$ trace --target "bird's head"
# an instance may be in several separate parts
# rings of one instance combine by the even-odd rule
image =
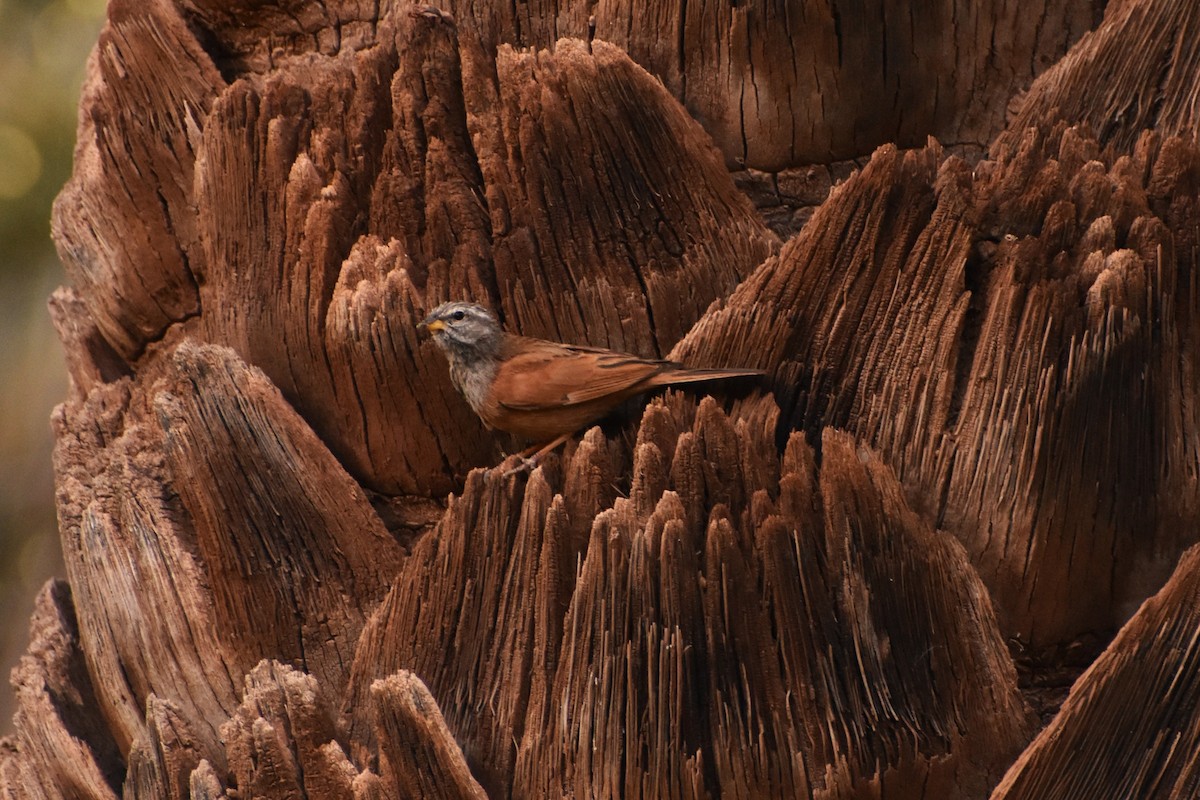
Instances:
[[[498,352],[502,333],[497,319],[491,311],[479,305],[458,301],[453,301],[442,304],[432,311],[417,327],[428,331],[439,346],[450,355],[468,359],[494,356]]]

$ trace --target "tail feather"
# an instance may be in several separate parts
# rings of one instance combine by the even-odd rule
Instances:
[[[735,369],[680,368],[675,370],[667,370],[651,377],[645,384],[646,388],[726,379],[739,378],[762,377],[767,373],[763,370]]]

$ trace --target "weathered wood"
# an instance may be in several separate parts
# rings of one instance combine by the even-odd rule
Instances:
[[[136,357],[171,324],[197,312],[199,301],[195,275],[201,248],[193,195],[193,167],[204,117],[226,83],[174,4],[168,0],[146,2],[118,0],[109,6],[109,18],[90,61],[76,145],[74,176],[57,199],[51,228],[63,263],[106,342],[126,359]]]
[[[859,156],[888,141],[918,146],[928,134],[948,142],[986,145],[1003,122],[1010,96],[1065,53],[1068,46],[1093,26],[1103,5],[1093,0],[1040,0],[1036,2],[947,0],[922,6],[919,13],[906,3],[831,6],[821,2],[704,4],[642,1],[499,4],[474,1],[445,3],[431,18],[447,16],[481,46],[470,56],[476,76],[491,72],[499,45],[545,50],[563,37],[613,42],[663,82],[674,97],[705,125],[728,162],[769,170]],[[291,55],[360,49],[373,40],[376,3],[324,3],[308,0],[288,4],[287,13],[275,6],[233,11],[220,0],[191,0],[183,5],[219,45],[217,62],[226,70],[266,72]]]
[[[1197,706],[1189,681],[1195,551],[1200,510],[1196,275],[1200,228],[1200,155],[1190,83],[1193,43],[1167,44],[1199,19],[1184,0],[1110,2],[1104,24],[1033,85],[1004,131],[1007,102],[1092,22],[1091,1],[945,3],[917,26],[907,6],[829,11],[813,4],[417,6],[350,2],[242,6],[217,0],[112,2],[83,98],[75,174],[55,209],[55,233],[71,282],[51,303],[73,383],[55,418],[58,501],[68,580],[41,597],[29,654],[17,671],[17,735],[0,744],[0,795],[7,797],[657,797],[962,798],[1001,797],[1194,793]],[[487,302],[517,331],[718,366],[763,367],[768,379],[717,401],[671,392],[589,431],[527,475],[487,469],[516,443],[486,431],[450,387],[443,362],[413,327],[429,307],[454,296]],[[1103,643],[1179,564],[1174,578],[1120,633],[1056,718],[1013,765],[1037,730],[1007,646],[1035,673],[1078,669],[1081,642]],[[817,207],[797,236],[781,245],[746,193],[796,222],[785,199]],[[784,172],[726,172],[734,162]],[[1120,117],[1122,86],[1139,105]]]
[[[157,392],[152,406],[164,431],[167,461],[183,506],[194,524],[196,544],[211,579],[214,623],[219,636],[235,644],[231,667],[244,675],[252,666],[244,656],[267,653],[301,664],[332,691],[340,692],[348,679],[351,654],[367,609],[375,606],[398,569],[404,553],[385,530],[361,490],[261,373],[246,366],[227,349],[183,343],[173,351],[173,365],[177,370]]]
[[[137,737],[145,738],[144,705],[151,694],[171,699],[194,730],[203,756],[220,767],[224,762],[216,731],[235,706],[239,679],[266,655],[294,660],[338,690],[344,683],[365,604],[373,604],[400,564],[401,551],[382,526],[365,496],[259,371],[251,371],[228,350],[184,343],[173,350],[174,360],[139,376],[96,388],[79,408],[66,407],[56,421],[60,432],[55,462],[64,488],[59,501],[67,569],[74,586],[90,671],[96,676],[98,700],[123,753]]]
[[[372,677],[402,664],[429,676],[432,693],[456,713],[448,718],[477,774],[493,794],[533,797],[593,793],[603,796],[764,796],[847,786],[865,773],[891,786],[890,769],[928,775],[911,784],[985,792],[1029,733],[1012,666],[982,591],[957,544],[926,529],[904,507],[896,482],[877,461],[872,481],[840,486],[860,467],[848,439],[833,439],[846,453],[818,500],[811,452],[797,439],[792,448],[809,467],[781,468],[774,452],[774,415],[750,412],[735,426],[709,400],[696,412],[677,402],[651,408],[641,429],[630,495],[596,517],[563,622],[555,621],[572,573],[562,571],[564,547],[584,555],[567,532],[613,502],[612,496],[572,517],[580,488],[603,486],[614,462],[594,429],[569,460],[565,477],[542,467],[527,480],[476,472],[435,533],[420,544],[366,632],[357,659],[353,708],[365,708],[363,689]],[[865,651],[876,651],[876,659],[852,685],[888,687],[864,697],[834,693],[804,703],[815,675],[841,675]],[[908,668],[914,659],[962,687],[938,690],[963,701],[940,706],[920,680],[911,686]],[[866,527],[903,554],[879,553],[864,573],[864,543],[838,540]],[[831,740],[824,719],[858,708],[862,717],[843,718],[849,741]],[[910,751],[903,729],[943,731]],[[858,598],[836,599],[839,584],[879,598],[864,608]],[[796,487],[787,498],[790,515],[771,510],[782,485]],[[763,608],[788,609],[790,626],[760,616]],[[817,639],[805,632],[814,617],[829,626]],[[764,596],[758,576],[770,568],[774,589]],[[927,613],[949,628],[924,629]],[[985,744],[974,743],[965,731],[984,731]],[[876,632],[852,645],[861,625]],[[861,510],[869,501],[880,505],[868,519]],[[800,639],[779,642],[770,630]],[[892,641],[882,652],[875,635]],[[899,514],[904,528],[888,530]],[[899,608],[922,609],[912,618]]]
[[[1149,798],[1195,797],[1200,790],[1200,731],[1198,670],[1197,610],[1200,606],[1200,548],[1194,547],[1185,554],[1168,583],[1144,605],[1076,684],[1058,716],[1042,732],[1010,770],[991,797],[995,800],[1011,798],[1110,796]],[[1096,730],[1118,730],[1115,736],[1096,737]]]
[[[337,734],[338,720],[319,681],[312,676],[273,662],[263,661],[247,675],[242,703],[221,730],[231,771],[240,792],[250,796],[288,796],[338,799],[354,797],[353,783],[358,774],[344,754]]]
[[[69,287],[61,287],[52,294],[48,305],[51,318],[64,349],[71,401],[82,401],[94,389],[106,383],[112,383],[129,373],[129,366],[106,340],[88,311],[86,304],[75,290]]]
[[[360,639],[349,695],[351,709],[367,709],[366,694],[374,680],[403,668],[422,676],[436,697],[455,700],[446,704],[448,722],[486,789],[500,792],[510,782],[515,749],[525,722],[527,697],[534,675],[531,661],[552,658],[568,585],[582,542],[572,540],[568,504],[576,506],[585,521],[612,500],[611,467],[601,466],[606,452],[585,443],[580,446],[579,471],[589,479],[576,482],[576,497],[553,499],[542,469],[534,472],[526,486],[517,478],[472,471],[461,500],[453,501],[436,529],[417,546]],[[351,716],[360,741],[369,741],[371,721],[359,713]],[[603,492],[591,508],[579,508],[581,495],[594,494],[597,488]],[[536,655],[538,647],[551,652]]]
[[[203,564],[195,551],[192,533],[174,492],[167,491],[161,432],[148,425],[125,424],[123,417],[131,401],[129,378],[90,391],[86,402],[59,408],[55,461],[59,484],[59,511],[65,561],[89,672],[94,680],[98,706],[107,719],[110,733],[124,753],[135,739],[145,737],[144,712],[150,694],[172,699],[196,723],[198,736],[214,751],[221,719],[235,707],[234,676],[223,676],[222,647],[216,632]]]
[[[87,798],[97,800],[116,798],[124,756],[99,710],[83,652],[69,587],[58,581],[50,581],[39,594],[31,624],[31,645],[13,672],[12,681],[17,693],[18,709],[13,719],[19,731],[15,739],[5,741],[5,751],[0,756],[0,785],[6,796],[45,798]]]
[[[1134,159],[1104,153],[1086,131],[1062,126],[1001,137],[994,158],[971,170],[933,145],[907,154],[883,148],[815,214],[811,224],[694,328],[671,356],[698,363],[740,363],[769,370],[784,411],[784,428],[801,427],[815,437],[826,425],[847,428],[880,448],[908,486],[910,502],[962,539],[995,598],[1005,632],[1038,648],[1070,640],[1089,631],[1114,630],[1164,577],[1196,535],[1185,520],[1196,520],[1196,453],[1183,436],[1169,436],[1144,421],[1159,418],[1179,431],[1191,429],[1197,319],[1192,284],[1197,207],[1189,198],[1200,149],[1179,139],[1144,138]]]
[[[195,739],[185,718],[173,704],[151,695],[147,700],[145,736],[134,741],[129,753],[123,793],[123,797],[163,799],[188,796],[192,773],[200,766],[203,754],[203,744]]]
[[[458,746],[442,718],[436,703],[422,683],[410,673],[403,671],[373,685],[371,690],[376,712],[377,737],[381,743],[380,758],[385,790],[390,790],[391,796],[461,798],[465,800],[485,800],[487,796],[473,778]]]
[[[1200,8],[1187,0],[1169,0],[1157,3],[1113,2],[1106,5],[1103,23],[1080,40],[1060,61],[1036,80],[1022,101],[1010,128],[1017,131],[1062,119],[1089,127],[1102,143],[1113,145],[1118,152],[1131,152],[1144,130],[1154,130],[1163,136],[1180,136],[1195,141],[1197,106],[1200,94],[1196,79],[1200,62]]]

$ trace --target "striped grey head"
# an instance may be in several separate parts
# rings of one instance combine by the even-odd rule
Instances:
[[[502,337],[502,331],[495,315],[489,310],[476,304],[458,301],[452,301],[439,305],[417,327],[428,330],[436,343],[453,363],[468,364],[484,359],[493,359],[498,356]]]

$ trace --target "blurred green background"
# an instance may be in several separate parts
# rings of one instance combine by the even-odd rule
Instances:
[[[48,234],[52,200],[70,174],[78,101],[87,57],[102,25],[105,3],[101,0],[0,0],[0,605],[0,667],[5,683],[0,689],[0,734],[11,732],[15,698],[6,678],[27,645],[29,616],[36,593],[51,575],[63,575],[55,520],[49,415],[54,405],[65,398],[66,376],[61,352],[46,310],[47,295],[65,279]]]

